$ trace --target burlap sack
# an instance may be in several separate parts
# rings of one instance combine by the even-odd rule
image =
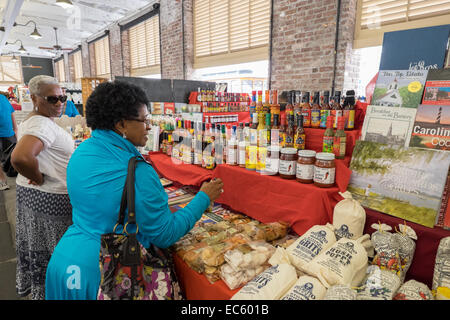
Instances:
[[[327,291],[325,295],[323,300],[356,300],[357,296],[357,295],[356,291],[351,288],[350,286],[346,285],[332,285]]]
[[[357,300],[392,300],[394,296],[401,284],[399,277],[393,273],[387,270],[382,270],[377,266],[371,266],[367,267],[367,275],[362,286],[356,289],[357,295]]]
[[[312,227],[287,248],[286,251],[292,264],[300,271],[304,272],[304,266],[324,250],[325,250],[332,246],[336,241],[333,227],[330,223],[326,225],[316,225]]]
[[[419,282],[415,280],[409,280],[402,285],[397,292],[393,300],[434,300],[432,293],[428,286],[423,283]]]
[[[278,300],[288,291],[297,280],[295,268],[289,264],[278,264],[267,269],[258,275],[250,281],[235,294],[230,300]]]
[[[309,274],[318,278],[324,286],[328,288],[337,284],[345,284],[353,286],[359,286],[364,278],[368,263],[368,258],[366,250],[361,244],[359,240],[354,240],[342,238],[329,248],[327,250],[323,251],[310,262],[304,266],[305,271]]]
[[[301,276],[297,281],[281,299],[282,300],[322,300],[325,295],[327,290],[318,279],[310,276]]]
[[[441,239],[439,245],[436,255],[434,270],[432,285],[432,289],[436,292],[436,300],[450,300],[450,236]]]
[[[358,201],[352,198],[352,196],[350,192],[347,191],[343,193],[339,193],[344,199],[337,203],[334,209],[333,214],[333,225],[335,228],[336,239],[346,238],[355,240],[359,238],[363,235],[364,228],[366,220],[366,213],[364,209]]]

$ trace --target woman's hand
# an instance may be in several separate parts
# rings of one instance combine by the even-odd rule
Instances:
[[[215,178],[208,182],[204,182],[199,190],[205,192],[209,197],[211,201],[215,201],[221,194],[223,191],[223,183],[221,179],[219,178]]]

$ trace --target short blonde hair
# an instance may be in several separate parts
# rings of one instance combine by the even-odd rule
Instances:
[[[57,79],[53,77],[46,75],[39,75],[34,77],[29,81],[28,86],[30,93],[30,94],[39,95],[40,93],[41,87],[44,85],[55,85],[53,84],[59,85],[59,83]]]

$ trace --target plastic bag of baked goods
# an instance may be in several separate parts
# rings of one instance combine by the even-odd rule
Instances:
[[[294,265],[299,271],[304,271],[303,266],[310,262],[316,256],[333,245],[336,241],[333,227],[330,223],[326,225],[316,225],[312,227],[287,248],[286,251],[289,256],[292,265]]]
[[[329,288],[328,289],[323,299],[324,300],[356,300],[357,296],[357,295],[356,291],[352,289],[349,285],[345,285],[337,284],[339,285],[334,285]]]
[[[432,288],[436,295],[436,300],[450,300],[450,236],[441,239],[437,251],[435,261],[434,271],[433,275]]]
[[[231,291],[245,284],[251,280],[270,266],[271,265],[265,264],[257,267],[253,269],[243,269],[237,270],[231,267],[227,262],[220,267],[220,277],[227,285]]]
[[[356,289],[357,295],[357,300],[392,300],[394,296],[401,284],[400,279],[398,276],[390,271],[381,269],[377,266],[372,265],[367,268],[367,275],[364,281],[362,286]]]
[[[333,225],[335,228],[336,239],[344,238],[342,237],[355,240],[361,237],[363,234],[366,218],[366,213],[364,209],[358,201],[352,198],[352,194],[347,191],[343,193],[339,193],[344,199],[337,203],[334,209],[333,214]]]
[[[265,224],[261,224],[257,227],[264,231],[264,239],[269,242],[275,240],[280,239],[286,236],[289,230],[289,223],[281,221],[277,222],[273,222]]]
[[[278,264],[267,269],[255,277],[239,290],[230,300],[277,300],[281,298],[297,280],[295,268],[289,264]]]
[[[433,294],[426,284],[419,282],[415,280],[409,280],[402,285],[398,290],[393,300],[434,300]]]
[[[280,300],[322,300],[327,290],[322,284],[319,280],[313,277],[305,275],[300,277],[296,282]]]
[[[303,268],[307,273],[316,277],[328,288],[336,284],[347,284],[353,286],[359,286],[363,279],[368,265],[368,258],[366,250],[360,242],[362,238],[354,240],[343,238],[338,241],[329,248],[323,251],[307,264]]]

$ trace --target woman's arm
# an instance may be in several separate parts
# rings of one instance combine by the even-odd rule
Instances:
[[[17,123],[16,124],[14,113],[11,113],[11,116],[13,128],[16,138],[17,138],[17,134],[18,130]]]
[[[27,178],[30,179],[30,183],[38,185],[42,185],[44,181],[43,174],[39,170],[39,164],[36,158],[39,153],[43,150],[44,146],[43,142],[38,138],[34,136],[30,135],[24,135],[17,143],[11,156],[11,163],[14,168],[22,175]]]

